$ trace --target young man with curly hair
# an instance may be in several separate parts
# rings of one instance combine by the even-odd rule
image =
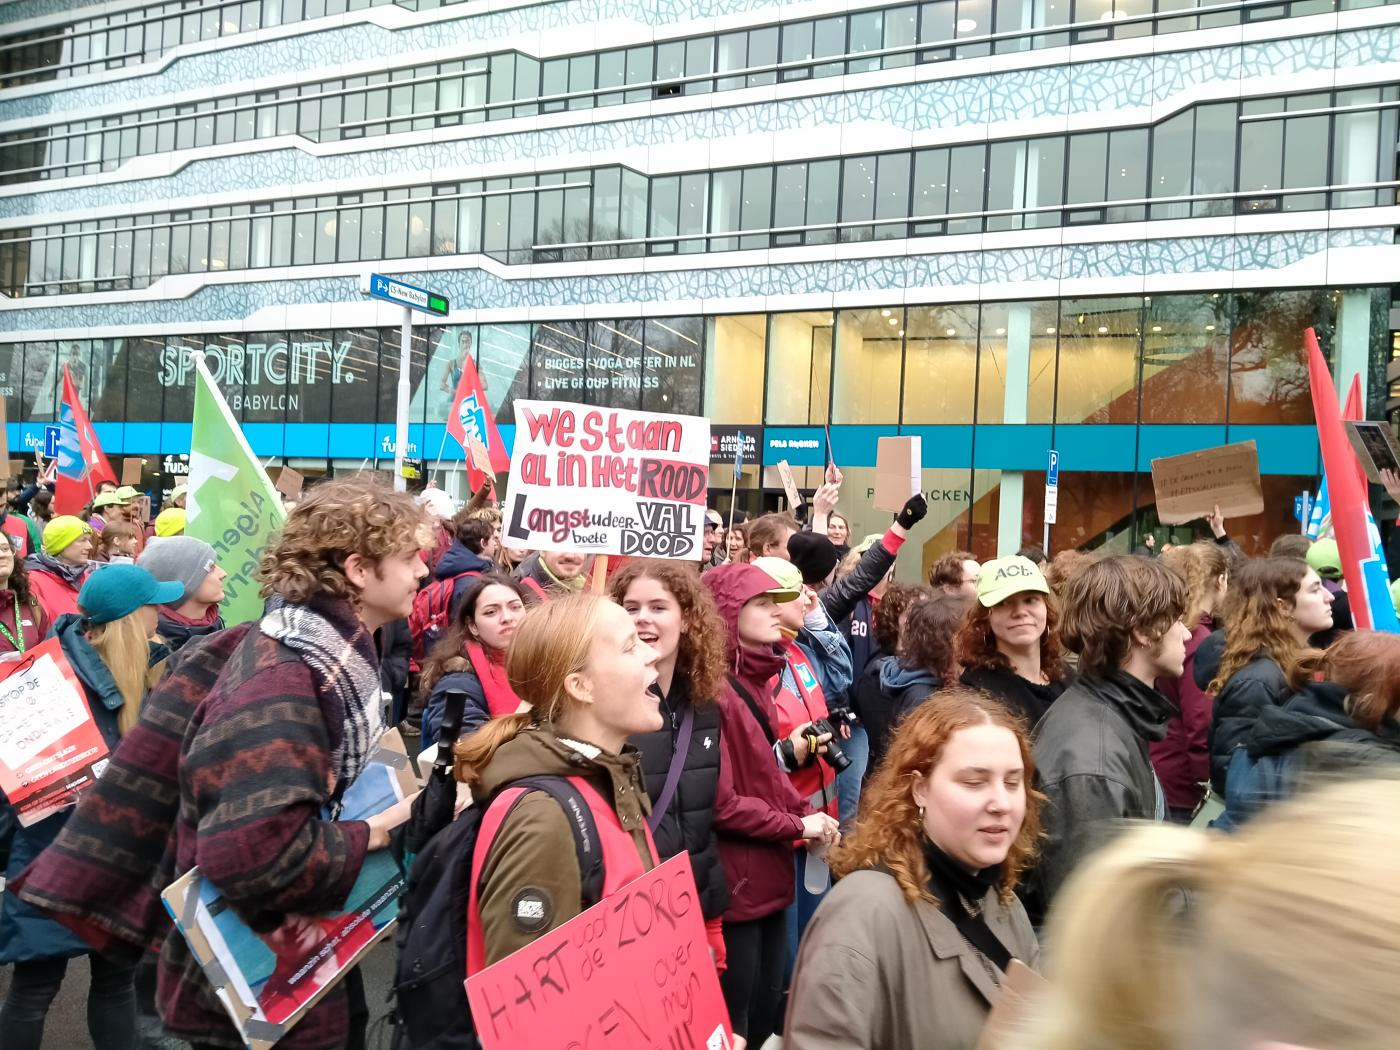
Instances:
[[[180,808],[174,839],[178,872],[197,867],[256,933],[269,932],[291,915],[321,915],[341,907],[369,851],[386,848],[391,829],[408,816],[404,803],[363,822],[324,819],[366,765],[386,728],[381,709],[379,663],[372,634],[383,625],[407,615],[426,568],[421,556],[432,535],[414,499],[368,480],[350,479],[318,484],[292,511],[279,538],[265,551],[259,568],[266,613],[233,651],[185,733],[179,768]],[[198,1047],[238,1048],[242,1043],[181,935],[172,931],[162,950],[158,1003],[168,1031]],[[302,1050],[363,1046],[367,1016],[362,983],[353,971],[280,1040],[279,1047]]]

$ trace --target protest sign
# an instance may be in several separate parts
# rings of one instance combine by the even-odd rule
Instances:
[[[1389,423],[1377,421],[1362,421],[1346,420],[1343,424],[1350,443],[1369,481],[1376,484],[1384,484],[1381,474],[1383,470],[1400,471],[1400,445]]]
[[[473,466],[487,478],[494,478],[495,474],[487,447],[475,433],[469,432],[466,434],[468,445],[468,449]]]
[[[910,498],[921,491],[922,458],[920,436],[908,437],[882,437],[878,439],[875,487],[873,506],[878,510],[899,511]]]
[[[352,968],[394,928],[405,877],[389,849],[369,852],[340,912],[328,915],[289,915],[278,929],[256,934],[230,908],[216,887],[195,868],[164,890],[163,902],[249,1050],[269,1050]],[[396,729],[386,734],[365,769],[344,794],[339,820],[362,820],[393,805],[417,790],[417,781]]]
[[[24,460],[14,460],[12,459],[8,461],[8,478],[21,478],[25,467]]]
[[[144,466],[144,461],[138,457],[128,457],[123,460],[121,479],[121,486],[140,487]]]
[[[791,510],[801,506],[802,500],[789,463],[785,460],[780,460],[776,466]]]
[[[27,827],[76,802],[78,795],[92,785],[106,766],[109,751],[87,703],[84,691],[55,638],[51,638],[19,655],[18,659],[0,663],[0,786],[15,811],[20,824]]]
[[[703,417],[665,415],[564,403],[521,400],[515,402],[517,424],[504,515],[506,545],[533,549],[694,560],[700,557],[710,455],[709,421]]]
[[[612,1050],[652,1050],[659,1047],[693,1047],[699,1050],[731,1050],[733,1037],[701,916],[690,860],[682,852],[563,925],[467,979],[466,990],[483,1050],[560,1050],[605,1045]]]
[[[276,490],[284,495],[288,499],[294,501],[298,499],[304,486],[304,476],[294,469],[284,465],[278,473],[274,486]]]
[[[1225,518],[1229,519],[1262,513],[1264,506],[1255,441],[1251,440],[1170,457],[1152,459],[1151,467],[1159,520],[1165,524],[1181,524],[1209,516],[1217,506]]]

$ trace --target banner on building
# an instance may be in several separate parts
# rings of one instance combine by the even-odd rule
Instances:
[[[506,545],[542,550],[695,560],[701,553],[710,453],[710,422],[704,417],[674,416],[565,403],[520,400],[515,403],[517,425],[504,512]]]
[[[379,941],[393,930],[405,879],[390,849],[369,852],[341,910],[331,915],[289,915],[279,928],[256,934],[237,915],[213,884],[195,868],[163,892],[163,901],[245,1044],[253,1050],[269,1050]],[[416,790],[416,780],[398,732],[390,730],[364,770],[344,794],[339,820],[362,820],[395,804]]]
[[[594,1045],[623,1050],[682,1047],[700,1050],[732,1050],[733,1034],[708,945],[690,861],[685,854],[674,857],[549,933],[467,979],[466,990],[483,1050],[566,1050]]]
[[[0,788],[14,809],[20,824],[27,827],[76,802],[78,795],[93,785],[107,764],[109,751],[87,703],[84,690],[54,637],[0,664]]]
[[[219,566],[227,573],[222,615],[228,626],[259,618],[264,608],[255,574],[263,550],[286,517],[280,497],[252,449],[202,358],[198,356],[188,484],[186,533],[210,543],[216,551]]]

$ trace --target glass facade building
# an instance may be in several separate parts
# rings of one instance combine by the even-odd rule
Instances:
[[[1040,539],[1047,451],[1059,450],[1063,472],[1052,546],[1131,546],[1156,523],[1150,460],[1232,440],[1257,442],[1268,510],[1230,529],[1252,548],[1291,527],[1292,496],[1313,483],[1319,465],[1301,330],[1316,328],[1342,387],[1358,376],[1374,416],[1383,408],[1395,246],[1400,7],[1372,1],[936,0],[914,3],[609,0],[504,3],[353,0],[72,4],[7,0],[0,8],[0,370],[12,448],[32,449],[55,414],[63,364],[81,385],[106,450],[146,458],[152,486],[181,471],[189,440],[194,352],[203,351],[259,454],[312,474],[388,463],[400,362],[398,311],[361,294],[365,273],[387,272],[448,295],[452,314],[412,335],[410,452],[458,486],[461,454],[443,428],[457,359],[473,356],[508,441],[517,397],[709,415],[717,435],[753,437],[755,458],[738,478],[738,502],[752,511],[780,504],[775,465],[785,458],[810,488],[830,453],[845,472],[854,532],[876,531],[885,517],[864,507],[880,435],[922,434],[930,516],[917,533],[925,564],[957,545],[986,556]],[[733,455],[716,451],[713,502],[729,505]]]

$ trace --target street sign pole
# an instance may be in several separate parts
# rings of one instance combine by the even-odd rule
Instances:
[[[1045,497],[1045,512],[1043,516],[1043,541],[1042,548],[1048,559],[1050,552],[1050,527],[1057,519],[1059,460],[1058,451],[1051,449],[1048,456]]]
[[[412,310],[416,309],[437,316],[446,316],[450,310],[447,296],[375,273],[366,274],[362,284],[364,294],[403,306],[396,411],[394,463],[394,487],[400,491],[406,490],[405,463],[408,447],[408,423],[411,383]]]

